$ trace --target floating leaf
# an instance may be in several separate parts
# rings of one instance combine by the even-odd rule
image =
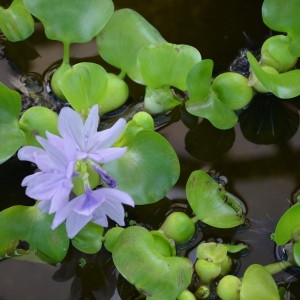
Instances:
[[[156,243],[151,233],[145,228],[138,226],[132,226],[123,230],[120,234],[113,249],[112,255],[115,266],[124,278],[135,286],[140,291],[147,295],[147,299],[160,300],[162,299],[175,300],[180,293],[187,288],[191,281],[193,271],[191,263],[186,257],[166,256],[161,255],[156,249]]]
[[[249,51],[247,55],[251,68],[251,70],[255,75],[259,82],[270,92],[271,92],[278,97],[283,99],[287,99],[295,97],[300,95],[300,87],[299,83],[300,79],[300,69],[288,71],[284,73],[271,73],[264,71],[255,58]]]
[[[148,86],[154,88],[159,88],[167,86],[172,86],[184,91],[187,89],[186,82],[186,78],[188,73],[193,66],[201,60],[201,55],[197,49],[188,45],[178,45],[165,42],[147,45],[139,51],[137,59],[138,64],[138,68],[143,78],[143,82]]]
[[[41,21],[45,28],[45,34],[49,39],[61,41],[66,44],[75,43],[83,43],[89,41],[99,33],[112,15],[114,8],[113,2],[110,0],[91,0],[87,1],[77,0],[54,0],[50,1],[46,0],[24,0],[24,3],[29,12]]]
[[[127,146],[127,150],[124,156],[119,159],[103,165],[104,169],[117,180],[119,189],[129,193],[133,198],[137,205],[152,203],[157,201],[163,198],[169,190],[176,182],[179,176],[179,164],[177,155],[172,147],[166,139],[156,132],[142,129],[128,139],[122,146]]]
[[[58,85],[65,97],[75,110],[84,114],[88,114],[88,109],[95,104],[99,104],[101,107],[101,103],[104,99],[107,87],[107,74],[103,67],[97,64],[93,63],[86,62],[82,62],[75,65],[65,71],[58,79]]]
[[[189,99],[185,105],[187,111],[193,115],[199,116],[208,119],[216,128],[223,129],[228,129],[234,127],[238,119],[236,115],[233,110],[228,107],[218,99],[217,95],[212,91],[211,86],[211,81],[213,66],[213,60],[203,60],[196,64],[190,71],[187,76],[187,82],[186,82],[189,95]]]
[[[101,249],[102,245],[102,238],[104,230],[104,228],[92,222],[90,222],[82,228],[71,241],[73,246],[83,253],[92,254],[93,254],[97,252]]]
[[[134,82],[143,83],[143,79],[137,67],[137,56],[140,49],[147,45],[165,41],[157,30],[150,23],[134,10],[128,9],[121,9],[114,12],[112,16],[104,28],[97,37],[97,44],[100,56],[110,64],[120,69],[130,77]]]
[[[30,250],[35,250],[43,256],[45,256],[53,262],[59,262],[63,260],[68,250],[69,244],[69,240],[66,233],[65,225],[60,226],[54,230],[51,229],[51,225],[54,217],[51,215],[41,213],[37,206],[26,206],[16,205],[18,206],[13,206],[0,212],[0,238],[1,242],[0,247],[0,256],[3,257],[6,253],[15,249],[20,241],[25,241],[29,243]]]
[[[300,217],[299,219],[300,211],[300,203],[296,203],[296,204],[290,207],[281,217],[276,226],[275,231],[273,237],[274,240],[277,245],[283,245],[287,243],[287,242],[291,240],[293,232],[296,228],[300,229]]]
[[[219,228],[231,228],[243,224],[244,218],[243,210],[239,202],[233,202],[234,198],[231,197],[229,203],[227,197],[227,193],[224,187],[221,186],[205,172],[200,170],[191,173],[186,186],[186,191],[187,199],[193,211],[201,221],[211,226]]]
[[[104,114],[120,107],[126,102],[129,92],[128,87],[124,80],[123,80],[116,75],[111,73],[107,73],[104,68],[97,64],[86,62],[82,62],[70,67],[66,66],[57,73],[57,70],[54,74],[57,85],[64,97],[72,106],[75,110],[84,114],[87,115],[90,107],[98,103],[100,113]],[[63,64],[62,67],[66,65]]]
[[[34,22],[33,18],[30,14],[26,9],[23,3],[23,0],[14,0],[7,10],[0,6],[0,28],[3,33],[8,40],[14,42],[24,40],[32,34],[34,30]]]
[[[262,14],[263,20],[266,25],[273,30],[280,32],[286,32],[291,39],[290,49],[293,55],[300,57],[300,48],[299,44],[300,36],[300,21],[299,17],[300,13],[300,2],[297,0],[289,0],[288,5],[285,5],[288,3],[284,0],[264,0],[262,7]]]
[[[1,143],[0,148],[0,164],[4,162],[12,156],[24,143],[24,136],[22,132],[19,127],[18,120],[19,115],[21,108],[21,97],[19,93],[10,89],[0,82],[0,137],[2,141],[5,141],[5,143]]]
[[[36,136],[46,137],[46,131],[54,134],[58,135],[58,131],[57,126],[58,115],[54,112],[46,107],[38,106],[34,106],[25,111],[21,117],[19,121],[19,125],[25,137],[25,141],[24,145],[40,146],[36,139]]]
[[[269,272],[262,266],[257,264],[253,264],[248,267],[244,274],[242,280],[242,284],[240,288],[240,299],[243,300],[263,299],[266,300],[280,300],[280,298],[275,281]]]

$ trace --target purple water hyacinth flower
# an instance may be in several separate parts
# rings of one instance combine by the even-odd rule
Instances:
[[[24,178],[21,184],[23,186],[27,186],[26,195],[34,199],[37,199],[43,201],[38,205],[42,211],[52,214],[67,204],[69,200],[69,196],[73,187],[72,178],[74,177],[75,159],[75,151],[73,151],[73,155],[69,150],[69,157],[66,156],[63,139],[47,132],[47,139],[38,136],[37,139],[44,149],[33,146],[26,146],[21,148],[18,152],[18,159],[33,162],[38,167],[39,171]]]
[[[111,147],[126,126],[126,121],[122,119],[118,120],[111,128],[98,132],[97,130],[99,122],[98,106],[94,105],[91,109],[85,123],[79,114],[70,108],[62,108],[58,118],[58,128],[60,137],[46,132],[46,138],[36,137],[43,148],[28,146],[21,148],[18,153],[19,159],[33,162],[38,168],[37,172],[24,178],[21,186],[26,186],[26,194],[31,197],[40,201],[38,206],[43,213],[55,213],[52,228],[59,226],[62,222],[66,221],[67,234],[71,238],[75,236],[87,223],[91,221],[102,226],[108,226],[107,216],[120,225],[124,226],[124,209],[123,204],[134,206],[134,202],[130,195],[116,189],[117,181],[103,169],[100,164],[116,160],[125,154],[126,148]],[[75,176],[80,178],[84,185],[83,193],[71,199]],[[89,177],[93,171],[99,175],[101,187],[93,191],[90,186]]]
[[[110,148],[124,129],[126,124],[125,119],[119,119],[111,128],[98,132],[97,130],[99,122],[98,106],[94,105],[91,109],[89,114],[84,124],[80,115],[70,108],[66,108],[61,111],[58,123],[59,132],[62,137],[72,149],[76,148],[76,153],[77,159],[85,161],[88,160],[90,164],[99,175],[104,183],[113,188],[116,187],[115,179],[109,176],[99,165],[99,163],[106,163],[117,159],[123,156],[127,150],[126,147],[118,148],[114,147]]]
[[[87,223],[91,221],[101,226],[106,227],[108,226],[108,217],[113,220],[121,226],[124,226],[124,211],[123,204],[134,206],[134,201],[127,193],[111,188],[102,188],[94,190],[90,190],[87,186],[85,193],[76,197],[71,201],[61,210],[57,212],[53,221],[52,229],[54,229],[66,220],[66,227],[69,238],[73,238]]]

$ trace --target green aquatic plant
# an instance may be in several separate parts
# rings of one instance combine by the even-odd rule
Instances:
[[[227,192],[225,188],[217,182],[205,172],[201,170],[198,170],[191,173],[186,185],[186,193],[187,199],[197,218],[204,223],[217,228],[231,228],[240,225],[244,223],[245,212],[241,203],[236,197]],[[218,214],[218,218],[214,217]]]
[[[24,40],[30,36],[34,31],[34,20],[30,13],[27,10],[24,5],[23,0],[14,0],[8,8],[4,8],[0,6],[0,29],[9,41],[15,42]]]

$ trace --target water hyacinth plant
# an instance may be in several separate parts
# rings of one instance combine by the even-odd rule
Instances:
[[[247,206],[231,192],[226,180],[198,168],[189,174],[184,185],[186,209],[165,211],[164,219],[153,227],[138,221],[135,212],[165,199],[180,177],[180,163],[174,148],[158,131],[160,117],[163,121],[175,110],[188,114],[188,121],[201,118],[220,133],[233,129],[257,98],[272,95],[280,102],[300,95],[297,61],[299,56],[299,5],[296,0],[289,3],[293,11],[282,9],[286,6],[282,0],[265,0],[262,7],[263,19],[267,27],[284,33],[268,37],[258,53],[244,52],[246,72],[240,72],[234,68],[215,76],[213,59],[203,58],[199,50],[190,45],[169,43],[140,13],[128,8],[115,10],[112,0],[98,0],[84,1],[14,0],[7,8],[0,7],[0,30],[8,41],[13,42],[27,39],[35,30],[34,22],[42,24],[47,38],[64,44],[60,64],[50,78],[46,99],[59,103],[61,109],[47,108],[39,105],[24,109],[20,93],[0,82],[0,138],[7,142],[0,145],[0,164],[15,158],[32,163],[35,172],[23,178],[21,185],[25,188],[25,194],[35,202],[32,206],[14,205],[0,211],[0,257],[4,259],[15,256],[27,257],[33,252],[47,263],[63,262],[74,249],[85,255],[99,255],[104,257],[108,252],[119,275],[134,291],[135,299],[191,300],[218,297],[222,299],[280,299],[279,290],[272,275],[286,269],[300,266],[299,203],[295,204],[280,218],[272,238],[276,245],[284,248],[284,256],[278,263],[266,265],[252,264],[246,269],[242,278],[234,275],[242,251],[249,251],[248,244],[221,240],[211,242],[204,239],[207,231],[220,230],[238,232],[247,226]],[[109,73],[102,65],[85,61],[73,63],[70,57],[70,45],[95,40],[96,51],[104,62],[119,70],[119,74]],[[129,100],[130,91],[128,82],[144,87],[143,100],[132,104]],[[82,257],[79,265],[83,270],[87,263]],[[194,260],[188,253],[191,249],[196,251]],[[157,214],[153,209],[151,219]]]

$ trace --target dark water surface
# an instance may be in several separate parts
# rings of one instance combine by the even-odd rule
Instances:
[[[242,275],[247,266],[253,263],[266,264],[276,261],[274,253],[274,243],[269,239],[278,220],[290,205],[291,197],[300,185],[299,169],[300,159],[300,130],[288,141],[282,139],[279,144],[263,145],[251,142],[244,137],[243,126],[237,125],[234,129],[222,132],[212,129],[207,122],[188,117],[184,111],[177,109],[173,116],[179,120],[160,130],[161,134],[168,139],[175,149],[180,159],[181,167],[181,175],[177,184],[167,195],[168,200],[163,200],[144,211],[143,221],[150,223],[156,215],[162,215],[169,210],[172,202],[185,203],[185,184],[191,172],[198,169],[216,172],[229,178],[227,189],[245,202],[247,209],[248,227],[242,232],[211,232],[211,239],[229,239],[232,243],[241,241],[251,245],[251,250],[246,257],[241,257],[238,275]],[[241,48],[248,47],[257,48],[270,32],[262,23],[260,8],[263,1],[251,0],[178,0],[148,1],[120,0],[115,2],[115,8],[129,7],[135,9],[159,30],[164,38],[170,42],[180,44],[188,44],[198,48],[204,58],[214,59],[216,74],[226,70]],[[52,266],[40,263],[31,263],[18,260],[5,260],[0,263],[0,299],[11,300],[21,299],[26,300],[50,300],[87,299],[116,300],[121,299],[115,289],[117,275],[111,263],[108,253],[86,257],[90,265],[84,271],[78,267],[79,254],[74,251],[63,266]],[[14,88],[23,89],[19,81],[24,73],[35,72],[47,78],[51,66],[61,59],[62,49],[61,44],[51,41],[45,41],[42,28],[38,25],[34,35],[24,42],[14,44],[6,43],[5,54],[16,64],[12,67],[5,59],[0,60],[0,80]],[[1,210],[13,204],[31,204],[30,200],[24,197],[24,191],[20,186],[20,182],[31,170],[30,166],[12,160],[0,166],[1,192]],[[82,45],[72,45],[71,54],[74,60],[89,60],[102,63],[97,53],[95,41]],[[143,97],[143,88],[134,85],[131,93],[134,98]],[[295,281],[285,272],[277,276],[278,280]],[[190,251],[189,258],[194,259],[194,251]],[[247,40],[245,34],[251,41],[250,46]],[[130,300],[129,295],[122,298]]]

